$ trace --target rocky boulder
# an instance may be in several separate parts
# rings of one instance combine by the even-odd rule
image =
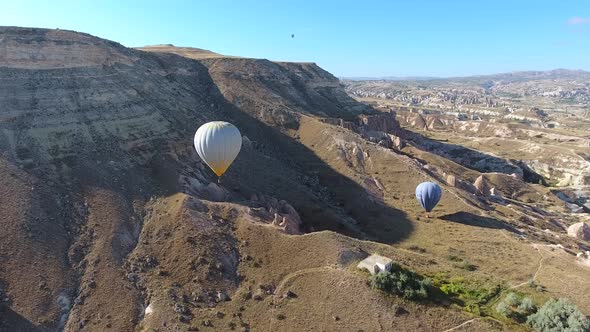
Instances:
[[[579,239],[583,240],[590,241],[590,227],[587,223],[583,222],[579,222],[572,225],[568,228],[567,232],[569,236]]]
[[[447,127],[443,121],[437,116],[426,116],[425,120],[426,122],[426,127],[430,130],[443,130]]]
[[[359,115],[359,123],[364,130],[373,131],[378,131],[386,133],[397,133],[400,129],[400,125],[396,118],[395,112],[391,111],[387,113],[383,113],[372,115]]]
[[[405,141],[398,136],[393,135],[389,134],[389,137],[392,142],[392,146],[396,149],[398,150],[402,150],[406,145]]]
[[[217,184],[213,182],[206,184],[204,179],[200,180],[189,176],[180,175],[179,182],[184,189],[184,192],[190,195],[203,199],[219,202],[225,201],[229,196],[229,192],[222,187]]]
[[[490,195],[494,197],[501,198],[502,196],[500,191],[494,187],[490,189]]]
[[[490,192],[490,189],[488,184],[487,181],[483,175],[480,175],[473,184],[478,194],[482,195],[483,196],[488,196]]]
[[[427,125],[425,119],[419,114],[412,113],[406,118],[406,122],[412,127],[418,129],[427,129]]]
[[[446,181],[449,186],[456,187],[456,177],[454,175],[450,175],[450,174],[446,176]]]
[[[302,222],[296,210],[284,200],[277,200],[276,198],[263,195],[253,195],[249,203],[248,213],[264,222],[269,223],[281,229],[288,234],[301,234],[300,229]]]

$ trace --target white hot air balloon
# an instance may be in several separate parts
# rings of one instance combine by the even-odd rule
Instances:
[[[242,137],[238,129],[233,125],[227,122],[219,121],[214,121],[202,125],[197,131],[194,137],[194,146],[199,156],[213,171],[220,178],[227,170],[237,156],[241,148],[242,141]]]

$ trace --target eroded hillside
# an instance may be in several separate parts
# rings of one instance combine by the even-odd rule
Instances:
[[[425,136],[402,129],[395,113],[383,113],[349,97],[336,78],[313,63],[279,63],[266,60],[227,57],[206,51],[160,46],[137,50],[87,35],[59,30],[0,28],[0,61],[0,274],[1,328],[13,331],[115,331],[240,330],[244,331],[341,330],[389,330],[442,331],[464,324],[483,330],[519,329],[514,323],[474,316],[451,296],[428,302],[412,302],[369,289],[364,272],[354,269],[358,261],[374,251],[393,258],[400,265],[443,282],[461,279],[468,287],[517,289],[541,299],[566,295],[588,314],[588,266],[574,254],[588,248],[588,242],[567,237],[565,228],[576,220],[546,186],[526,184],[521,166],[498,157],[499,165],[509,165],[517,176],[493,173],[482,175],[505,195],[500,199],[478,192],[472,184],[483,172],[424,144]],[[204,121],[225,120],[237,125],[243,136],[243,149],[219,186],[211,172],[201,163],[192,148],[193,133]],[[432,218],[424,218],[414,197],[414,186],[425,180],[440,182],[445,194]],[[526,285],[530,278],[544,287],[542,293]],[[468,262],[476,268],[467,270],[451,256]]]

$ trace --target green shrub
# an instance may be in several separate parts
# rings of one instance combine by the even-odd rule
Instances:
[[[431,280],[421,278],[414,272],[403,269],[398,266],[394,266],[390,272],[382,271],[369,277],[369,285],[374,289],[378,289],[383,291],[401,296],[407,299],[424,299],[428,298],[430,288],[432,284]]]
[[[509,305],[503,301],[502,301],[498,303],[495,308],[496,312],[505,317],[509,317],[512,313],[512,311]]]
[[[481,309],[479,305],[474,303],[470,303],[472,304],[468,304],[465,308],[466,311],[474,314],[475,315],[480,316],[481,314]]]
[[[459,262],[463,260],[459,257],[454,255],[449,255],[448,258],[449,260],[455,262]]]
[[[459,267],[468,271],[475,271],[477,268],[478,267],[472,264],[467,260],[463,260],[459,266]]]
[[[442,292],[448,295],[458,297],[466,302],[481,304],[485,304],[492,298],[496,296],[502,289],[498,286],[490,288],[483,288],[469,282],[460,277],[445,280],[440,278],[436,278],[437,284]]]
[[[505,299],[506,304],[507,304],[512,307],[516,307],[520,305],[521,300],[519,296],[516,294],[512,292],[508,294]]]
[[[534,279],[535,278],[530,278],[528,281],[528,286],[531,288],[535,288],[537,285]]]
[[[450,282],[441,285],[440,288],[442,292],[448,295],[455,294],[455,295],[459,295],[466,292],[466,288],[461,280],[450,280]]]
[[[563,298],[558,299],[552,299],[546,302],[538,311],[527,318],[527,324],[536,331],[543,332],[586,332],[590,331],[590,321],[577,307],[568,300]]]
[[[425,253],[426,251],[427,250],[423,248],[415,245],[411,245],[413,246],[408,247],[408,249],[413,251],[421,253]]]
[[[518,310],[526,315],[533,313],[536,309],[536,307],[532,299],[528,297],[524,297],[521,301],[518,307]]]
[[[513,292],[510,292],[503,300],[496,305],[496,311],[501,315],[505,317],[513,319],[521,323],[525,322],[527,316],[534,312],[536,308],[532,299],[528,297],[524,298]]]
[[[428,298],[428,287],[430,286],[423,286],[425,287],[420,287],[416,292],[416,296],[419,298],[424,299]]]
[[[391,273],[382,271],[378,273],[370,276],[369,279],[369,284],[373,289],[386,290],[390,288],[390,274]]]

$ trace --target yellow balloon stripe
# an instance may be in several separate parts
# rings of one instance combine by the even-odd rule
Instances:
[[[230,165],[229,161],[222,161],[220,162],[211,162],[210,167],[217,176],[221,176],[222,175],[226,172]]]

